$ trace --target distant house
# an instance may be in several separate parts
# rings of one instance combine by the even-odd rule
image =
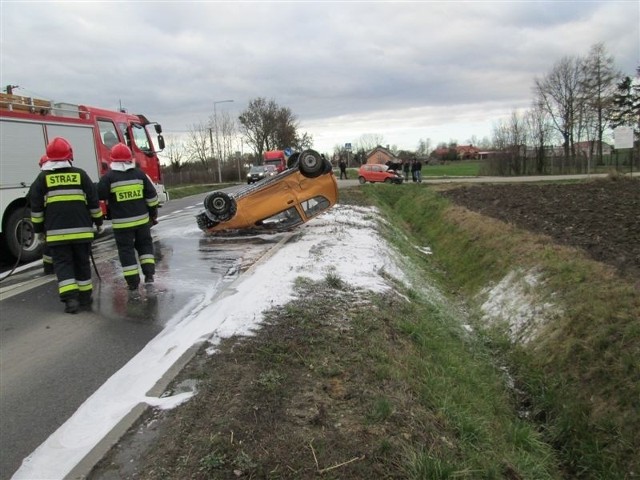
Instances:
[[[392,153],[389,149],[379,146],[378,146],[366,155],[365,163],[370,164],[387,164],[387,162],[398,163],[402,161]]]
[[[445,147],[441,147],[436,149],[431,153],[431,156],[435,157],[441,160],[446,158],[450,151],[449,148]]]
[[[460,145],[453,147],[440,147],[433,151],[431,155],[441,160],[451,160],[456,159],[460,160],[473,159],[477,159],[481,158],[481,153],[480,149],[472,145]]]
[[[469,159],[478,159],[480,156],[480,149],[472,145],[457,145],[456,148],[458,159],[464,160]]]

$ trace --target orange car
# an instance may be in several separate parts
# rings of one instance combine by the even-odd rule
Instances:
[[[215,233],[241,230],[274,231],[285,231],[304,223],[333,206],[338,200],[337,183],[330,163],[313,150],[306,150],[300,153],[294,153],[289,159],[289,168],[274,176],[249,186],[231,187],[209,193],[203,201],[204,210],[196,216],[198,227],[206,233]]]

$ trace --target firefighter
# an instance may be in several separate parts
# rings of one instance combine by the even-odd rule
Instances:
[[[90,258],[92,242],[94,238],[93,224],[101,231],[103,219],[95,185],[86,172],[73,166],[73,152],[72,147],[67,140],[61,137],[55,137],[46,147],[47,161],[42,164],[40,173],[32,185],[30,191],[31,219],[36,233],[48,246],[53,262],[54,271],[57,277],[59,297],[65,304],[65,312],[75,314],[80,308],[89,309],[92,302],[92,283]]]
[[[145,287],[151,288],[154,282],[155,262],[151,226],[157,223],[158,196],[154,186],[145,173],[136,167],[129,147],[123,143],[119,143],[112,147],[110,155],[111,163],[111,170],[103,175],[98,184],[99,198],[108,202],[114,235],[124,276],[132,298],[137,298],[140,281],[139,268],[144,276]],[[137,251],[140,266],[136,257]]]

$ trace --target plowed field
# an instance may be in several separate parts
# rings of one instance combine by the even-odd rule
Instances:
[[[559,243],[583,249],[595,260],[614,266],[621,274],[640,281],[640,180],[627,178],[609,178],[579,183],[474,185],[447,190],[441,193],[457,204],[486,215],[534,232],[548,235]]]

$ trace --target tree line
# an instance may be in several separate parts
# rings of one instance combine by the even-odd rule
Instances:
[[[636,140],[640,134],[640,65],[634,78],[626,76],[615,67],[614,58],[600,42],[591,47],[586,56],[567,56],[557,61],[547,73],[534,79],[532,107],[524,112],[513,111],[509,118],[495,122],[491,139],[473,137],[466,142],[491,152],[482,173],[498,175],[511,175],[584,172],[596,165],[613,162],[611,156],[604,153],[609,131],[620,126],[632,127]],[[169,136],[163,156],[169,161],[164,177],[179,177],[179,183],[205,181],[242,181],[246,165],[259,164],[264,152],[289,147],[299,150],[313,147],[313,136],[306,132],[300,132],[297,118],[291,110],[263,97],[258,97],[250,101],[246,109],[235,120],[227,112],[211,115],[208,121],[190,125],[184,145]],[[353,141],[351,148],[336,144],[329,158],[346,160],[351,167],[364,163],[368,152],[383,144],[400,159],[416,157],[425,159],[433,156],[437,148],[454,149],[458,142],[440,143],[434,148],[430,139],[420,139],[414,151],[399,150],[395,145],[386,145],[382,134],[365,133]],[[636,168],[640,168],[639,143],[635,140],[633,151],[623,157],[622,163],[636,162]]]
[[[494,125],[492,147],[502,154],[496,156],[494,163],[498,174],[565,173],[580,171],[613,160],[604,153],[608,139],[606,133],[620,126],[633,127],[636,139],[640,133],[640,66],[637,70],[635,80],[615,68],[614,59],[601,42],[592,46],[586,57],[568,56],[560,59],[547,74],[534,79],[532,108],[522,113],[514,111],[509,118]],[[635,146],[636,153],[630,152],[624,156],[624,162],[631,162],[637,155],[638,141]],[[560,152],[552,146],[560,144]]]

